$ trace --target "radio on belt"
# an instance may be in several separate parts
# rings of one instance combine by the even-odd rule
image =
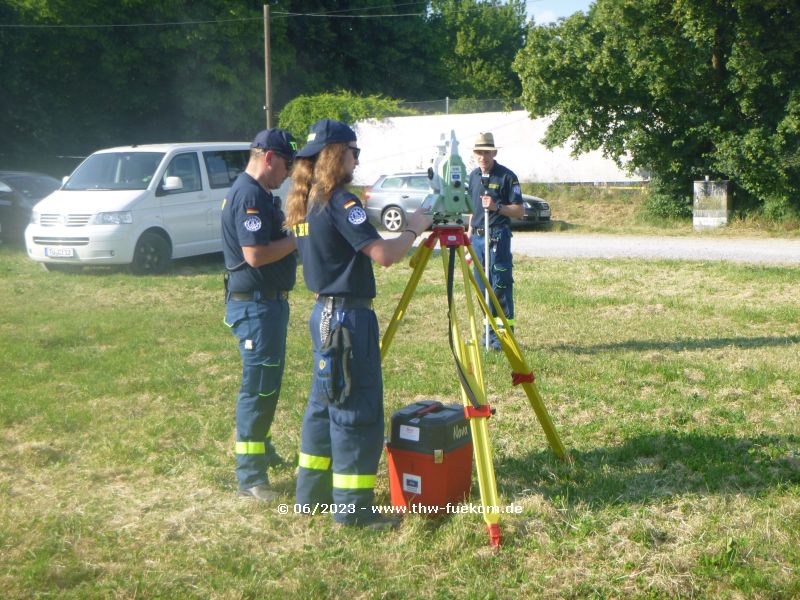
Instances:
[[[469,496],[471,485],[473,451],[469,424],[464,415],[463,406],[457,404],[445,405],[437,401],[419,401],[392,414],[390,436],[386,444],[388,457],[391,500],[394,507],[403,507],[410,512],[425,512],[426,507],[439,507],[444,509],[448,504],[457,505]]]

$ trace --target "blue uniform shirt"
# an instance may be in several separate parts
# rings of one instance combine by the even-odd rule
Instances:
[[[243,172],[237,178],[223,202],[222,215],[222,237],[225,266],[230,272],[228,290],[235,292],[291,290],[295,285],[297,260],[294,252],[275,262],[254,269],[245,262],[241,246],[267,245],[272,241],[284,238],[288,234],[282,229],[284,215],[277,200],[247,173]]]
[[[371,259],[360,250],[381,236],[370,223],[359,199],[353,194],[342,189],[336,189],[327,204],[310,209],[305,222],[294,226],[295,237],[302,260],[305,283],[309,290],[321,295],[373,298],[377,295]]]
[[[509,169],[495,162],[489,175],[488,185],[484,186],[481,179],[482,175],[479,167],[471,172],[469,180],[469,188],[475,212],[472,216],[471,224],[472,228],[484,228],[484,211],[480,197],[487,194],[491,196],[496,204],[523,204],[519,182],[517,176]],[[491,211],[489,217],[490,228],[510,225],[510,218]]]

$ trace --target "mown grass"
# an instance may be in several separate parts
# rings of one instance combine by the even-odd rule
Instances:
[[[110,270],[89,270],[77,275],[47,273],[20,252],[0,247],[0,598],[121,598],[486,598],[725,597],[790,598],[800,596],[800,269],[699,262],[620,260],[516,260],[517,334],[572,463],[562,462],[553,455],[521,389],[511,387],[508,364],[494,353],[485,360],[491,400],[498,410],[489,427],[502,503],[520,505],[523,514],[503,517],[504,544],[498,553],[490,551],[481,517],[464,513],[435,521],[410,515],[399,531],[386,534],[338,529],[327,518],[290,515],[236,498],[233,468],[233,413],[240,366],[234,341],[224,325],[219,256],[180,261],[169,276],[136,278]],[[446,335],[446,301],[439,260],[432,260],[384,365],[386,415],[418,398],[459,401]],[[273,436],[283,454],[295,455],[311,371],[306,320],[313,300],[301,285],[293,295],[286,377]],[[384,328],[410,274],[407,264],[377,271],[379,291],[375,309]],[[293,503],[293,469],[274,472],[274,485]],[[379,476],[378,501],[390,501],[384,461]]]

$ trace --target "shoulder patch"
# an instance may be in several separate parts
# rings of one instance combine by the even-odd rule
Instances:
[[[513,193],[516,195],[520,195],[521,193],[521,189],[519,185],[520,184],[517,184],[513,186]]]
[[[244,226],[248,231],[253,232],[259,231],[262,227],[262,223],[261,219],[257,216],[249,216],[244,222]]]
[[[348,213],[348,220],[351,224],[355,225],[359,225],[363,223],[367,220],[367,215],[363,208],[357,206],[353,206]]]
[[[250,215],[251,214],[259,214],[260,211],[256,208],[247,208],[246,210],[246,214]]]
[[[352,206],[356,205],[356,201],[354,200],[350,200],[344,204],[344,208],[347,209],[351,208]]]

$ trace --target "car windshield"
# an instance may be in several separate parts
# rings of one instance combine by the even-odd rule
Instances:
[[[48,195],[60,187],[60,182],[53,178],[44,176],[32,175],[9,175],[2,178],[10,187],[14,189],[26,200],[28,204],[32,204]]]
[[[64,186],[64,190],[145,190],[153,178],[155,172],[165,153],[151,152],[115,152],[92,155],[77,168]]]

